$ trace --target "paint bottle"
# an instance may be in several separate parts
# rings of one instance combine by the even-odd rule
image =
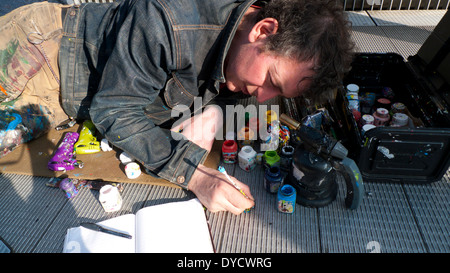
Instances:
[[[374,125],[378,127],[387,125],[388,122],[390,118],[388,110],[384,108],[378,108],[374,114],[373,113],[374,121]]]
[[[238,143],[241,148],[245,146],[253,146],[255,135],[254,131],[252,130],[247,126],[245,126],[238,132],[237,137]]]
[[[284,146],[283,146],[281,150],[280,163],[280,167],[282,171],[288,172],[290,168],[292,163],[292,159],[294,151],[294,149],[292,146],[288,145]]]
[[[238,156],[239,166],[244,170],[248,172],[249,172],[255,168],[256,164],[256,153],[252,147],[250,146],[244,146],[238,154]]]
[[[125,165],[125,172],[128,178],[130,179],[134,179],[138,178],[141,174],[140,166],[135,162],[130,162]]]
[[[278,207],[278,211],[282,212],[283,213],[287,213],[291,214],[294,213],[295,209],[296,199],[296,192],[295,188],[290,185],[286,184],[279,188],[278,195],[277,193]]]
[[[409,121],[409,117],[406,114],[402,113],[395,113],[392,118],[391,126],[396,127],[405,127],[407,126]]]
[[[346,87],[346,96],[348,100],[358,100],[359,98],[359,86],[355,84],[348,84]]]
[[[389,109],[391,108],[391,101],[389,99],[385,98],[379,98],[378,100],[377,98],[375,105],[376,109],[380,108]]]
[[[374,124],[374,117],[371,115],[366,114],[362,116],[361,121],[361,126],[363,126],[367,124]]]
[[[346,97],[348,101],[348,107],[350,111],[355,110],[360,111],[359,94],[359,86],[355,84],[348,84],[346,87]]]
[[[229,164],[233,164],[236,162],[237,154],[238,146],[237,148],[237,143],[233,140],[225,140],[222,146],[222,150],[223,162]]]
[[[266,191],[270,193],[277,193],[280,186],[282,185],[283,179],[280,169],[277,165],[266,169],[264,178],[265,186]]]
[[[272,150],[268,150],[270,151],[266,151],[264,154],[263,160],[265,168],[268,168],[276,166],[276,167],[280,167],[280,158],[277,152]]]
[[[372,113],[372,109],[375,103],[376,96],[375,93],[366,92],[359,100],[360,100],[360,106],[361,112],[363,115],[366,114],[370,114]]]
[[[75,197],[78,193],[78,190],[71,179],[70,178],[66,178],[62,180],[59,185],[59,188],[64,191],[67,198],[71,198]]]
[[[354,109],[352,110],[352,114],[357,124],[359,124],[359,123],[361,119],[361,112]]]
[[[263,158],[264,154],[262,153],[257,153],[256,156],[256,161],[258,165],[261,165],[263,162]]]
[[[391,107],[391,110],[392,114],[399,113],[406,113],[406,107],[403,103],[397,102],[398,103],[393,103]]]
[[[118,188],[111,185],[105,185],[100,189],[100,193],[99,200],[102,206],[106,212],[114,212],[120,210],[122,205],[122,199],[119,192]]]

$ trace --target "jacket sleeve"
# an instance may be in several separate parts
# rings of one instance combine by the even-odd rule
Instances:
[[[169,21],[159,7],[155,7],[150,1],[135,1],[136,5],[119,10],[116,19],[121,21],[121,25],[115,28],[117,39],[114,47],[104,69],[97,94],[94,96],[90,111],[90,116],[97,129],[115,146],[128,153],[141,163],[152,174],[186,188],[190,179],[198,164],[204,162],[208,152],[192,142],[175,137],[170,130],[159,127],[153,118],[148,114],[149,110],[154,113],[160,108],[164,111],[171,110],[161,104],[164,96],[159,96],[167,82],[175,61],[174,46]]]

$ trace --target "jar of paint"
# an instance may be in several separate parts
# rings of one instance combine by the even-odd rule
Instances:
[[[141,170],[139,164],[138,164],[135,162],[130,162],[125,165],[125,173],[129,179],[134,179],[138,178],[141,174]]]
[[[348,100],[358,100],[359,98],[358,93],[359,95],[359,86],[355,84],[348,84],[346,87],[346,96]]]
[[[263,161],[263,158],[264,154],[262,153],[257,153],[256,156],[256,161],[258,165],[261,165]]]
[[[360,96],[360,106],[361,112],[363,115],[366,114],[371,114],[373,106],[374,106],[376,97],[375,93],[366,92],[361,98]]]
[[[349,100],[348,103],[348,109],[352,112],[353,110],[360,111],[360,105],[359,100]]]
[[[254,142],[255,136],[254,131],[252,130],[247,126],[245,126],[238,132],[237,137],[238,143],[240,147],[248,146],[252,146]]]
[[[359,86],[355,84],[348,84],[346,87],[346,97],[348,101],[348,107],[350,111],[355,110],[360,111],[359,92]]]
[[[352,110],[352,114],[357,124],[358,123],[359,123],[361,119],[361,112],[358,111],[354,109]]]
[[[280,163],[280,167],[282,171],[289,171],[290,168],[292,163],[292,159],[294,151],[294,149],[292,146],[288,145],[284,146],[283,146],[281,150]]]
[[[78,190],[74,184],[71,178],[65,178],[60,182],[59,187],[62,191],[63,190],[67,198],[71,198],[75,197],[78,193]]]
[[[374,124],[374,117],[371,115],[366,114],[362,116],[361,121],[361,126],[363,126],[367,124]]]
[[[374,114],[373,113],[374,121],[374,125],[378,127],[387,125],[388,121],[389,121],[390,117],[388,110],[384,108],[378,108]]]
[[[279,188],[279,190],[277,196],[278,206],[278,210],[279,212],[292,214],[295,210],[296,198],[296,190],[290,185],[286,184]]]
[[[223,162],[229,164],[234,164],[236,161],[237,157],[237,153],[238,149],[237,144],[234,140],[225,140],[222,146],[222,150]]]
[[[263,161],[266,168],[275,167],[273,166],[280,167],[280,158],[277,152],[273,150],[269,150],[264,153]]]
[[[256,165],[256,153],[252,147],[250,146],[244,146],[238,154],[238,159],[240,168],[248,172],[254,169]]]
[[[398,103],[393,103],[391,107],[391,110],[392,114],[399,113],[406,113],[406,107],[403,103],[397,102]]]
[[[407,126],[409,121],[409,117],[406,114],[402,113],[395,113],[392,118],[392,121],[391,126],[396,127],[405,127]]]
[[[380,108],[389,109],[391,108],[391,101],[389,99],[385,98],[381,98],[377,99],[377,100],[375,104],[376,109]]]
[[[266,191],[270,193],[277,193],[279,188],[281,185],[283,181],[283,177],[281,173],[280,169],[277,165],[266,169],[264,178],[265,186]]]
[[[122,205],[122,200],[121,196],[117,187],[110,185],[105,185],[100,189],[100,193],[99,200],[102,206],[106,212],[114,212],[120,210]]]

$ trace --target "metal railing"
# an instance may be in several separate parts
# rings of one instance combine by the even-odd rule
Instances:
[[[430,10],[443,9],[447,10],[449,7],[450,0],[341,0],[343,4],[344,9],[349,11],[368,10]],[[71,0],[76,4],[91,2],[102,3],[113,2],[117,0]]]
[[[364,10],[431,10],[442,9],[446,10],[449,6],[450,0],[343,0],[343,5],[345,10],[353,11]]]

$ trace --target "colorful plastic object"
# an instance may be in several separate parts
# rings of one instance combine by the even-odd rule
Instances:
[[[77,166],[81,169],[83,166],[82,162],[76,160],[74,153],[74,144],[78,139],[80,135],[76,132],[67,132],[63,140],[48,163],[48,168],[53,171],[64,171],[73,170]]]
[[[89,120],[87,120],[83,122],[83,126],[80,132],[79,140],[75,143],[74,148],[74,152],[77,154],[91,154],[95,153],[100,152],[101,148],[100,146],[100,142],[96,140],[95,133],[95,129],[96,131],[94,124]]]

